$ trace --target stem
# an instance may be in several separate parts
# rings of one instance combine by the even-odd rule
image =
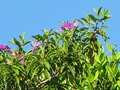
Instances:
[[[43,84],[43,87],[47,84],[53,79],[59,75],[61,73],[57,72],[52,76],[51,77],[50,79],[47,79],[41,82],[37,85],[36,84],[36,88],[34,89],[36,89]]]

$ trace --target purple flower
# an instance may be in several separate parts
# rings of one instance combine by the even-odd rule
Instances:
[[[6,45],[0,44],[0,50],[9,50],[10,48]]]
[[[65,22],[62,27],[59,28],[59,31],[61,31],[65,29],[69,29],[69,30],[73,28],[74,26],[78,26],[78,22],[75,21],[71,23],[69,22]]]
[[[73,28],[73,24],[68,22],[65,22],[62,28],[71,29]]]
[[[32,45],[34,48],[40,46],[41,42],[37,42],[37,41],[32,44]]]

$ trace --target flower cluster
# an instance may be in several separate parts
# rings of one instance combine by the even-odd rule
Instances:
[[[14,60],[18,60],[17,59],[22,57],[23,55],[14,51],[10,50],[12,55],[13,57],[14,55]],[[20,63],[24,63],[25,61],[25,59],[23,57],[20,62]],[[9,65],[12,63],[9,61],[6,63]],[[17,54],[17,58],[16,56]]]
[[[34,48],[39,46],[41,43],[42,42],[37,42],[37,41],[32,44],[32,45]]]
[[[6,45],[0,44],[0,50],[9,50],[10,48]]]
[[[35,42],[32,44],[33,48],[32,52],[34,53],[35,52],[37,47],[41,45],[41,42],[35,41],[37,42]]]
[[[10,49],[11,48],[6,45],[0,44],[0,51],[7,50],[9,50],[12,55],[12,56],[17,57],[13,59],[17,60],[18,58],[22,58],[21,59],[20,63],[24,63],[25,61],[25,59],[21,57],[23,57],[23,54],[19,53],[21,52],[16,52]],[[32,53],[36,52],[37,50],[37,46],[38,48],[41,44],[41,42],[35,41],[35,43],[34,41],[32,45],[33,47]],[[6,63],[9,65],[12,63],[9,61]]]
[[[19,53],[17,53],[17,58],[21,58],[23,55]],[[19,62],[24,63],[25,61],[25,59],[23,57],[22,60]],[[15,52],[13,50],[12,55],[15,56]]]
[[[70,30],[71,29],[76,26],[78,26],[78,22],[75,21],[71,23],[69,22],[64,22],[64,25],[63,23],[62,27],[59,28],[59,31],[66,29]]]

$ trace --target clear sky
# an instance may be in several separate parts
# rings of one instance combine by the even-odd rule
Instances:
[[[31,40],[31,35],[42,34],[42,31],[40,30],[46,29],[50,30],[49,29],[53,28],[54,30],[58,29],[61,25],[59,21],[70,21],[70,22],[75,18],[79,19],[80,18],[84,17],[84,13],[89,14],[94,14],[93,9],[94,8],[98,9],[98,8],[102,6],[102,7],[107,9],[111,9],[111,10],[110,14],[114,17],[107,21],[106,25],[108,25],[110,29],[106,31],[109,33],[107,34],[110,38],[109,42],[113,44],[116,43],[118,51],[120,51],[120,42],[119,38],[120,34],[120,11],[119,13],[120,5],[120,1],[118,0],[0,0],[0,44],[6,44],[13,48],[15,48],[12,44],[7,41],[10,40],[14,37],[16,38],[24,32],[26,33],[26,40]],[[31,49],[29,48],[25,47],[28,49]]]

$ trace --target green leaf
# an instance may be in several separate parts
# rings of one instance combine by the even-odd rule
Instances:
[[[13,74],[14,77],[17,83],[18,85],[19,83],[19,77],[15,74]]]
[[[83,27],[79,29],[79,31],[83,31],[89,29],[88,27]],[[82,32],[82,34],[83,34],[83,33]]]
[[[63,72],[63,71],[65,67],[66,66],[61,66],[60,69],[60,73]]]
[[[19,36],[22,43],[24,46],[24,42],[25,32],[20,36]]]
[[[38,41],[43,40],[43,37],[39,34],[31,37],[35,39]]]
[[[100,72],[96,71],[94,79],[95,81],[98,77],[99,73]]]
[[[95,55],[95,60],[99,63],[101,63],[101,60],[99,56],[97,55]]]
[[[105,12],[105,16],[106,16],[110,13],[110,9],[109,9]]]
[[[120,80],[119,81],[118,79],[117,84],[120,88]]]
[[[69,65],[68,67],[70,70],[73,76],[75,76],[75,71],[74,67],[73,67]]]
[[[90,82],[93,82],[94,80],[94,76],[90,71],[88,74],[88,78]]]
[[[100,21],[104,21],[103,20],[105,21],[113,16],[110,15],[106,15],[108,16],[104,16]]]
[[[97,16],[98,16],[98,12],[95,8],[93,9]]]
[[[104,53],[101,53],[99,58],[100,58],[101,61],[103,61],[105,57]]]
[[[112,47],[110,43],[108,42],[106,44],[107,48],[111,53],[112,51]]]
[[[46,77],[49,79],[51,78],[51,76],[49,72],[47,71],[49,70],[45,70],[44,72]]]
[[[112,57],[110,56],[107,57],[109,62],[113,61],[112,60]]]
[[[20,42],[15,38],[13,38],[14,41],[16,45],[20,46]]]
[[[109,29],[109,27],[107,26],[103,26],[103,28]]]
[[[36,66],[32,71],[31,79],[35,78],[34,77],[37,73],[38,68],[41,68],[38,66]]]
[[[101,8],[101,13],[102,17],[104,17],[104,13],[102,9]]]
[[[120,52],[118,52],[116,56],[117,60],[118,59],[120,58]]]
[[[45,74],[43,73],[41,73],[41,80],[45,80]]]
[[[113,71],[111,67],[107,65],[106,68],[108,75],[109,80],[112,81],[114,76],[113,75]]]
[[[68,53],[68,41],[65,39],[64,38],[63,44],[63,48],[64,52]]]
[[[115,78],[116,76],[116,75],[118,72],[118,64],[115,64],[113,68],[113,74]]]
[[[45,60],[43,60],[43,64],[47,67],[48,71],[50,69],[50,65],[49,62],[48,62]]]
[[[112,60],[116,60],[116,55],[113,51],[112,56]]]
[[[88,83],[88,89],[84,89],[87,90],[93,90],[92,87],[91,83]]]
[[[27,41],[23,44],[26,45],[31,42],[29,41]]]
[[[15,74],[19,75],[19,70],[15,68],[11,69],[15,72]]]
[[[85,22],[84,22],[81,20],[76,20],[78,21],[83,25],[85,26],[86,25]]]
[[[84,18],[80,18],[87,23],[89,22]]]
[[[97,14],[99,17],[99,15],[101,11],[102,7],[101,6],[98,10]]]
[[[92,15],[90,13],[89,16],[88,14],[89,18],[95,22],[96,22],[97,19]]]

